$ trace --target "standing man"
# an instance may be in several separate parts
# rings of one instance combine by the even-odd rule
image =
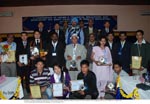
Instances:
[[[15,60],[11,61],[12,62],[7,62],[7,60],[4,62],[2,62],[1,67],[1,73],[2,75],[6,75],[8,77],[16,77],[17,76],[16,69],[16,64]],[[1,45],[2,46],[6,45],[4,46],[8,46],[8,52],[11,51],[16,51],[16,43],[14,41],[14,35],[12,34],[8,34],[7,37],[7,41],[1,42],[0,46]],[[4,50],[1,46],[1,51],[2,55],[6,55],[7,54],[8,54],[5,49]],[[14,56],[11,57],[15,57],[15,53]],[[9,60],[9,56],[7,55],[8,57]]]
[[[53,30],[50,31],[50,38],[52,36],[54,32],[56,32],[58,36],[58,41],[59,41],[65,45],[65,36],[64,32],[60,29],[60,25],[57,23],[56,23]]]
[[[96,39],[97,41],[97,30],[98,29],[94,28],[94,23],[93,19],[90,18],[88,21],[88,27],[84,29],[85,41],[85,43],[89,42],[89,38],[91,33],[92,33],[96,36],[94,36]]]
[[[16,56],[17,70],[17,75],[21,77],[22,85],[23,87],[26,87],[27,92],[29,93],[30,92],[29,87],[29,67],[30,53],[30,44],[28,40],[28,34],[26,32],[22,32],[21,35],[21,40],[17,43]],[[28,60],[27,64],[21,63],[19,59],[20,55],[27,55],[27,60],[28,58],[27,62]],[[24,80],[25,82],[25,86],[24,85]],[[24,79],[25,77],[25,80]]]
[[[79,36],[78,38],[77,34],[73,34],[71,38],[72,42],[72,44],[66,46],[65,54],[66,64],[67,69],[70,69],[71,70],[70,73],[71,79],[74,80],[77,78],[77,75],[80,70],[80,62],[87,57],[86,56],[87,51],[83,45],[79,44],[78,43]],[[76,71],[72,71],[72,68],[73,69],[77,69]]]
[[[114,34],[115,33],[111,32],[109,34],[108,32],[107,39],[106,46],[108,46],[111,52],[113,62],[115,62],[115,47]]]
[[[142,63],[140,69],[136,69],[138,70],[132,68],[131,66],[132,72],[132,73],[138,75],[136,74],[141,75],[142,75],[142,74],[147,72],[148,61],[150,60],[150,53],[149,55],[150,51],[150,45],[144,38],[144,31],[142,30],[138,30],[137,29],[136,34],[137,41],[132,45],[131,50],[131,57],[134,56],[141,56],[142,58]]]
[[[92,69],[92,63],[93,63],[91,59],[91,55],[92,53],[93,47],[97,45],[97,42],[96,42],[94,33],[91,33],[89,36],[89,42],[86,43],[87,54],[86,58],[89,62],[90,63],[89,68],[91,71]]]
[[[44,24],[43,22],[40,22],[38,23],[38,27],[37,32],[38,30],[41,34],[41,38],[43,41],[47,41],[48,37],[48,31],[46,29],[45,31]]]
[[[73,19],[72,17],[71,24],[72,24],[66,31],[66,43],[67,45],[73,43],[71,41],[71,37],[73,34],[77,34],[78,38],[79,36],[78,43],[83,45],[84,43],[84,34],[82,28],[81,30],[78,24],[78,18],[74,17]]]
[[[126,37],[126,32],[121,32],[119,35],[120,40],[117,44],[116,42],[115,49],[115,61],[120,62],[122,65],[122,69],[129,74],[131,73],[130,68],[130,63],[131,59],[130,61],[131,51],[131,43],[130,43],[126,40],[127,36]]]
[[[47,49],[48,51],[48,55],[46,57],[46,63],[47,67],[53,67],[53,65],[57,63],[62,66],[65,66],[65,61],[64,56],[65,46],[61,43],[62,42],[58,40],[58,34],[55,32],[54,31],[51,35],[51,41],[48,46]]]
[[[112,30],[110,27],[110,22],[109,21],[105,21],[104,26],[104,27],[101,31],[100,35],[103,36],[107,36],[108,33],[113,31]]]

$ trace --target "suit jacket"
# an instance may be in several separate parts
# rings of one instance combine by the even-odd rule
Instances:
[[[18,40],[16,51],[16,62],[20,61],[19,60],[19,55],[23,54],[27,54],[28,56],[28,60],[30,57],[30,43],[31,42],[27,41],[27,44],[25,48],[21,39],[19,42]]]
[[[100,36],[107,36],[108,33],[113,31],[113,30],[109,28],[109,32],[107,33],[105,29],[106,28],[103,28],[100,33]]]
[[[41,35],[41,38],[42,40],[47,42],[49,38],[49,35],[47,30],[43,29],[44,30],[40,31]],[[40,30],[38,29],[37,29],[38,31]]]
[[[86,49],[83,45],[77,44],[76,52],[75,53],[76,57],[79,56],[81,56],[81,59],[79,60],[74,60],[76,61],[78,70],[80,69],[80,64],[81,60],[86,59],[87,50]],[[73,47],[74,49],[73,44],[71,44],[66,46],[65,55],[64,54],[66,61],[66,65],[67,69],[70,69],[70,60],[67,59],[67,57],[68,55],[72,57],[73,59]],[[72,60],[71,59],[71,61],[72,61]]]
[[[65,45],[65,34],[60,28],[59,31],[58,38],[59,36],[58,41],[59,41]],[[50,37],[54,31],[55,32],[54,28],[53,30],[50,31]]]
[[[121,50],[121,44],[120,40],[117,44],[116,42],[115,49],[115,61],[117,61],[121,62],[123,69],[124,70],[129,73],[130,65],[130,63],[131,59],[130,61],[131,51],[131,43],[130,43],[127,41],[125,42],[123,47]],[[119,55],[120,53],[121,51],[121,55]],[[127,69],[129,70],[126,70]]]
[[[48,55],[46,57],[46,63],[47,67],[53,67],[54,64],[57,63],[61,65],[61,66],[65,66],[65,62],[64,55],[65,47],[62,43],[58,41],[57,45],[56,46],[56,51],[54,52],[54,48],[52,44],[52,42],[50,42],[47,48],[48,52]],[[51,54],[56,53],[56,56],[54,56]]]
[[[114,64],[115,58],[115,44],[117,43],[113,42],[112,45],[112,50],[111,48],[108,41],[107,40],[106,46],[108,46],[110,50],[113,62]]]
[[[43,41],[45,40],[40,39],[40,44],[36,44],[35,39],[34,39],[30,42],[30,46],[34,47],[35,45],[39,50],[42,49],[46,49],[46,43],[48,42]]]
[[[87,54],[86,59],[91,63],[92,63],[91,56],[93,47],[97,45],[97,42],[95,40],[95,44],[93,46],[88,43],[90,42],[86,43]]]
[[[86,28],[82,31],[84,31],[85,43],[85,45],[88,41],[89,43],[89,27]],[[95,28],[93,28],[93,32],[95,35],[96,41],[98,37],[97,36],[97,29]]]

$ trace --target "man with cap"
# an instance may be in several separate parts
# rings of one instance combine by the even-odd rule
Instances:
[[[83,45],[84,43],[84,34],[82,28],[81,30],[79,26],[78,25],[78,21],[79,23],[78,18],[74,17],[74,19],[73,17],[71,21],[71,25],[66,31],[66,44],[68,44],[66,45],[71,44],[71,37],[73,34],[77,34],[78,38],[79,36],[78,43]]]
[[[72,44],[66,46],[65,54],[66,64],[67,69],[68,69],[70,70],[69,73],[71,77],[72,80],[75,80],[77,77],[77,75],[80,70],[80,62],[84,59],[86,58],[87,51],[85,47],[83,45],[79,44],[78,43],[79,36],[78,38],[77,34],[73,34],[71,37]],[[78,69],[76,70],[72,70],[73,69]]]

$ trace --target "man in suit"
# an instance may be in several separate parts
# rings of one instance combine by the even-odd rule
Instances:
[[[17,43],[16,56],[17,70],[18,77],[19,75],[21,78],[23,88],[24,87],[26,87],[27,92],[29,93],[30,92],[29,87],[29,65],[28,67],[30,56],[30,44],[28,40],[28,34],[26,32],[22,32],[21,35],[21,40]],[[27,55],[28,59],[28,64],[25,64],[20,62],[19,57],[21,55]],[[25,78],[25,82],[26,86],[24,86],[23,82],[24,84],[24,76]]]
[[[64,32],[60,29],[60,25],[57,23],[56,23],[53,30],[50,31],[50,37],[52,37],[51,34],[52,36],[54,32],[56,32],[58,36],[58,41],[59,41],[65,45],[65,36]]]
[[[30,62],[31,66],[32,71],[35,67],[35,63],[36,59],[41,58],[44,60],[45,60],[45,57],[41,57],[40,55],[40,51],[42,50],[46,50],[46,46],[44,41],[43,43],[43,40],[41,38],[41,33],[39,31],[35,30],[33,34],[34,35],[34,39],[30,42],[30,50],[31,52],[31,47],[34,48],[36,47],[37,48],[39,52],[38,51],[37,55],[33,54],[35,55],[31,54],[30,60],[31,58],[31,64]]]
[[[41,38],[43,41],[47,41],[49,35],[48,32],[44,27],[44,23],[43,22],[39,22],[38,25],[38,27],[37,32],[38,30],[41,34]]]
[[[95,39],[95,34],[93,33],[92,32],[89,36],[89,42],[87,42],[85,46],[86,46],[87,52],[86,60],[87,59],[89,61],[90,65],[89,64],[90,71],[92,68],[92,63],[91,56],[93,47],[97,45],[97,41]]]
[[[71,71],[69,72],[72,80],[75,80],[79,71],[80,71],[80,62],[84,59],[86,58],[86,54],[87,52],[86,48],[82,45],[78,44],[78,40],[79,38],[77,34],[74,34],[71,36],[72,44],[66,46],[65,54],[66,64],[67,69],[77,68],[78,71],[73,71],[73,72]]]
[[[101,36],[107,36],[108,33],[113,31],[112,30],[110,27],[110,22],[109,21],[105,21],[104,26],[105,27],[101,30],[100,35]]]
[[[108,33],[107,37],[107,41],[106,46],[108,46],[111,52],[111,54],[113,62],[115,62],[115,47],[114,34],[115,33],[111,32],[109,33]]]
[[[47,67],[53,67],[53,65],[57,63],[62,66],[65,66],[65,61],[64,56],[65,46],[61,43],[62,42],[58,40],[58,34],[55,32],[54,31],[51,35],[51,41],[48,46],[47,49],[48,51],[48,55],[46,57],[46,63]]]
[[[141,67],[137,70],[138,69],[133,69],[131,66],[132,72],[132,73],[138,75],[136,74],[141,75],[142,75],[142,74],[147,72],[147,67],[149,63],[147,62],[150,61],[150,53],[149,55],[150,51],[150,45],[144,38],[144,31],[142,30],[138,30],[137,29],[136,34],[137,41],[132,45],[131,50],[131,59],[133,55],[134,56],[138,56],[142,57]]]
[[[94,26],[94,22],[93,19],[90,18],[88,21],[88,27],[84,29],[85,43],[89,42],[89,36],[91,33],[95,33],[94,34],[97,41],[97,30],[98,29],[94,28],[93,24]]]
[[[115,54],[114,58],[115,56],[115,61],[120,62],[122,65],[123,70],[127,72],[129,74],[131,72],[130,69],[130,62],[131,48],[131,43],[130,43],[126,40],[127,36],[126,37],[126,32],[121,32],[119,35],[120,40],[117,44],[116,42],[115,49]]]

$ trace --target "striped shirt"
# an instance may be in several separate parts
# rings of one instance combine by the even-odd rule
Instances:
[[[50,76],[51,78],[50,74],[50,70],[45,68],[44,68],[42,73],[41,74],[41,75],[38,73],[36,69],[33,70],[30,75],[30,84],[33,85],[40,85],[41,87],[44,86],[49,86],[50,84]]]

